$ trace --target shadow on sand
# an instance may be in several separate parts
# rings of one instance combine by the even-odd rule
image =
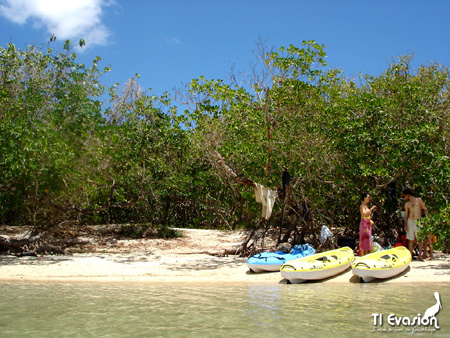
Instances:
[[[187,271],[192,270],[216,270],[223,267],[237,267],[243,265],[243,259],[224,260],[223,258],[217,257],[210,257],[206,258],[203,258],[190,261],[186,263],[172,263],[173,266],[168,267],[168,270],[178,271],[183,270]]]

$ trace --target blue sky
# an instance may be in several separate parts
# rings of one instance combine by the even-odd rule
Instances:
[[[12,42],[20,49],[31,43],[47,43],[51,34],[55,34],[60,47],[66,38],[76,42],[81,38],[87,39],[87,46],[79,53],[79,61],[89,63],[98,55],[102,57],[102,66],[112,65],[113,71],[102,80],[108,86],[116,82],[122,84],[137,73],[141,74],[140,85],[144,88],[152,88],[152,93],[157,94],[168,91],[202,75],[209,79],[222,79],[227,81],[232,64],[237,71],[248,71],[250,63],[255,62],[254,53],[258,39],[268,39],[268,45],[277,48],[290,45],[301,46],[302,40],[314,40],[326,46],[328,67],[342,69],[347,77],[356,76],[360,73],[378,75],[386,69],[390,60],[400,55],[415,53],[414,65],[429,64],[434,61],[450,67],[450,53],[448,16],[450,12],[450,0],[355,0],[351,1],[341,0],[308,1],[280,0],[276,1],[260,0],[125,0],[0,0],[0,46]]]

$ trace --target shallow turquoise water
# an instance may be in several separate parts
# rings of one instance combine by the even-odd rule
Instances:
[[[450,289],[448,284],[329,284],[313,283],[294,285],[203,284],[199,285],[165,284],[161,285],[140,283],[119,284],[109,283],[9,283],[0,283],[1,296],[0,337],[280,337],[284,336],[303,337],[317,337],[405,336],[412,335],[411,327],[374,326],[373,313],[382,313],[386,317],[391,313],[400,316],[413,317],[435,304],[434,292],[439,292],[443,309],[436,315],[440,329],[432,333],[433,337],[450,337],[450,324],[449,320]],[[430,332],[419,332],[413,336],[430,336]],[[376,329],[387,330],[380,333]]]

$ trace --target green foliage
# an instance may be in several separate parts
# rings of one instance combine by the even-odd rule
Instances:
[[[450,205],[447,205],[441,209],[437,212],[431,213],[427,217],[419,219],[418,224],[419,231],[418,232],[418,239],[421,240],[426,239],[430,235],[436,236],[437,240],[434,246],[438,249],[448,249],[450,246]]]
[[[306,40],[300,48],[293,46],[267,51],[260,45],[260,67],[252,70],[252,76],[231,81],[201,77],[194,79],[180,96],[189,108],[180,113],[167,92],[158,97],[140,87],[138,74],[122,86],[116,85],[108,90],[109,102],[99,101],[106,91],[99,78],[111,68],[98,69],[101,57],[94,58],[91,67],[78,63],[70,41],[66,41],[62,52],[31,46],[19,51],[12,43],[0,51],[0,223],[33,224],[43,228],[69,220],[81,223],[124,223],[132,225],[122,230],[132,236],[144,236],[143,228],[133,224],[164,224],[159,236],[170,236],[169,226],[227,229],[254,225],[260,220],[261,206],[256,203],[253,190],[233,180],[223,163],[239,175],[274,189],[280,188],[283,169],[291,173],[294,202],[307,202],[313,212],[315,225],[357,227],[359,216],[359,197],[362,192],[369,192],[378,206],[376,224],[387,227],[390,210],[384,207],[386,185],[391,182],[418,189],[430,210],[441,210],[439,217],[445,219],[446,201],[450,198],[449,123],[449,70],[437,63],[413,69],[410,56],[399,57],[379,76],[361,75],[360,80],[346,79],[340,71],[326,68],[325,46]],[[445,229],[439,228],[444,241],[449,238]],[[281,210],[279,200],[274,211]]]
[[[348,184],[347,195],[342,198],[352,200],[349,194],[357,188],[370,192],[376,196],[383,192],[380,188],[395,180],[401,186],[420,187],[428,202],[435,206],[439,206],[442,200],[437,191],[448,197],[448,181],[443,177],[448,177],[448,165],[446,136],[448,132],[450,118],[448,108],[448,69],[435,65],[420,67],[415,75],[410,68],[411,57],[402,57],[378,78],[366,76],[364,85],[357,87],[349,83],[344,85],[342,93],[331,98],[333,106],[328,111],[328,118],[324,120],[327,131],[336,146],[336,151],[345,156],[345,161],[340,161],[338,171],[343,172],[344,184]],[[383,198],[375,197],[383,204]]]
[[[224,190],[228,192],[221,202],[225,206],[237,205],[231,219],[237,225],[245,214],[248,220],[258,220],[258,206],[243,187],[234,184],[220,166],[214,154],[218,152],[230,166],[236,169],[240,175],[273,188],[281,186],[281,173],[286,168],[295,179],[294,195],[301,199],[306,199],[316,214],[316,223],[357,227],[359,216],[359,197],[362,192],[370,192],[379,206],[377,224],[382,227],[389,226],[385,190],[388,183],[395,181],[398,188],[405,186],[420,188],[429,206],[438,207],[449,195],[449,167],[447,138],[449,134],[448,85],[448,69],[439,65],[421,66],[416,72],[411,69],[411,57],[401,57],[378,77],[362,75],[359,83],[345,79],[339,71],[326,69],[324,47],[311,41],[303,43],[303,49],[292,46],[274,52],[261,52],[264,67],[260,77],[251,78],[247,87],[229,85],[219,80],[196,79],[192,81],[189,90],[194,109],[188,113],[196,132],[191,134],[191,142],[200,156],[210,161],[211,167],[221,180]]]
[[[99,57],[94,59],[91,68],[77,62],[69,40],[64,44],[64,52],[54,52],[50,48],[45,52],[33,46],[23,51],[18,51],[13,44],[0,49],[0,112],[0,150],[3,155],[0,159],[0,172],[2,179],[0,186],[0,222],[14,224],[32,224],[41,229],[69,220],[80,223],[128,222],[132,220],[139,222],[155,221],[163,224],[172,219],[171,210],[172,194],[166,190],[177,186],[177,181],[166,181],[166,177],[176,177],[175,173],[183,170],[186,147],[185,133],[173,120],[170,114],[162,111],[171,104],[166,95],[158,97],[144,93],[134,78],[117,94],[117,88],[110,89],[111,103],[105,111],[98,99],[105,91],[99,80],[100,76],[111,69],[98,70]]]
[[[50,47],[45,51],[30,45],[25,51],[17,50],[13,43],[4,48],[0,48],[0,109],[1,113],[0,134],[0,151],[3,155],[0,160],[0,174],[2,178],[0,199],[2,207],[1,218],[10,223],[31,221],[39,214],[45,218],[46,210],[38,207],[32,202],[40,199],[61,198],[60,193],[64,189],[70,194],[74,182],[82,179],[84,173],[80,167],[88,158],[88,144],[94,141],[98,126],[102,123],[101,104],[97,99],[103,92],[103,87],[98,80],[103,71],[99,71],[96,64],[101,58],[96,58],[90,68],[75,62],[76,56],[71,50],[70,43],[66,42],[63,53],[55,53]]]

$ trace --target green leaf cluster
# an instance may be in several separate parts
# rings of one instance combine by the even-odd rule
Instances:
[[[450,249],[450,205],[447,204],[446,206],[439,210],[435,212],[428,215],[428,217],[422,218],[418,221],[418,229],[419,227],[418,236],[419,240],[427,239],[429,235],[436,236],[437,242],[433,245],[438,249]]]

